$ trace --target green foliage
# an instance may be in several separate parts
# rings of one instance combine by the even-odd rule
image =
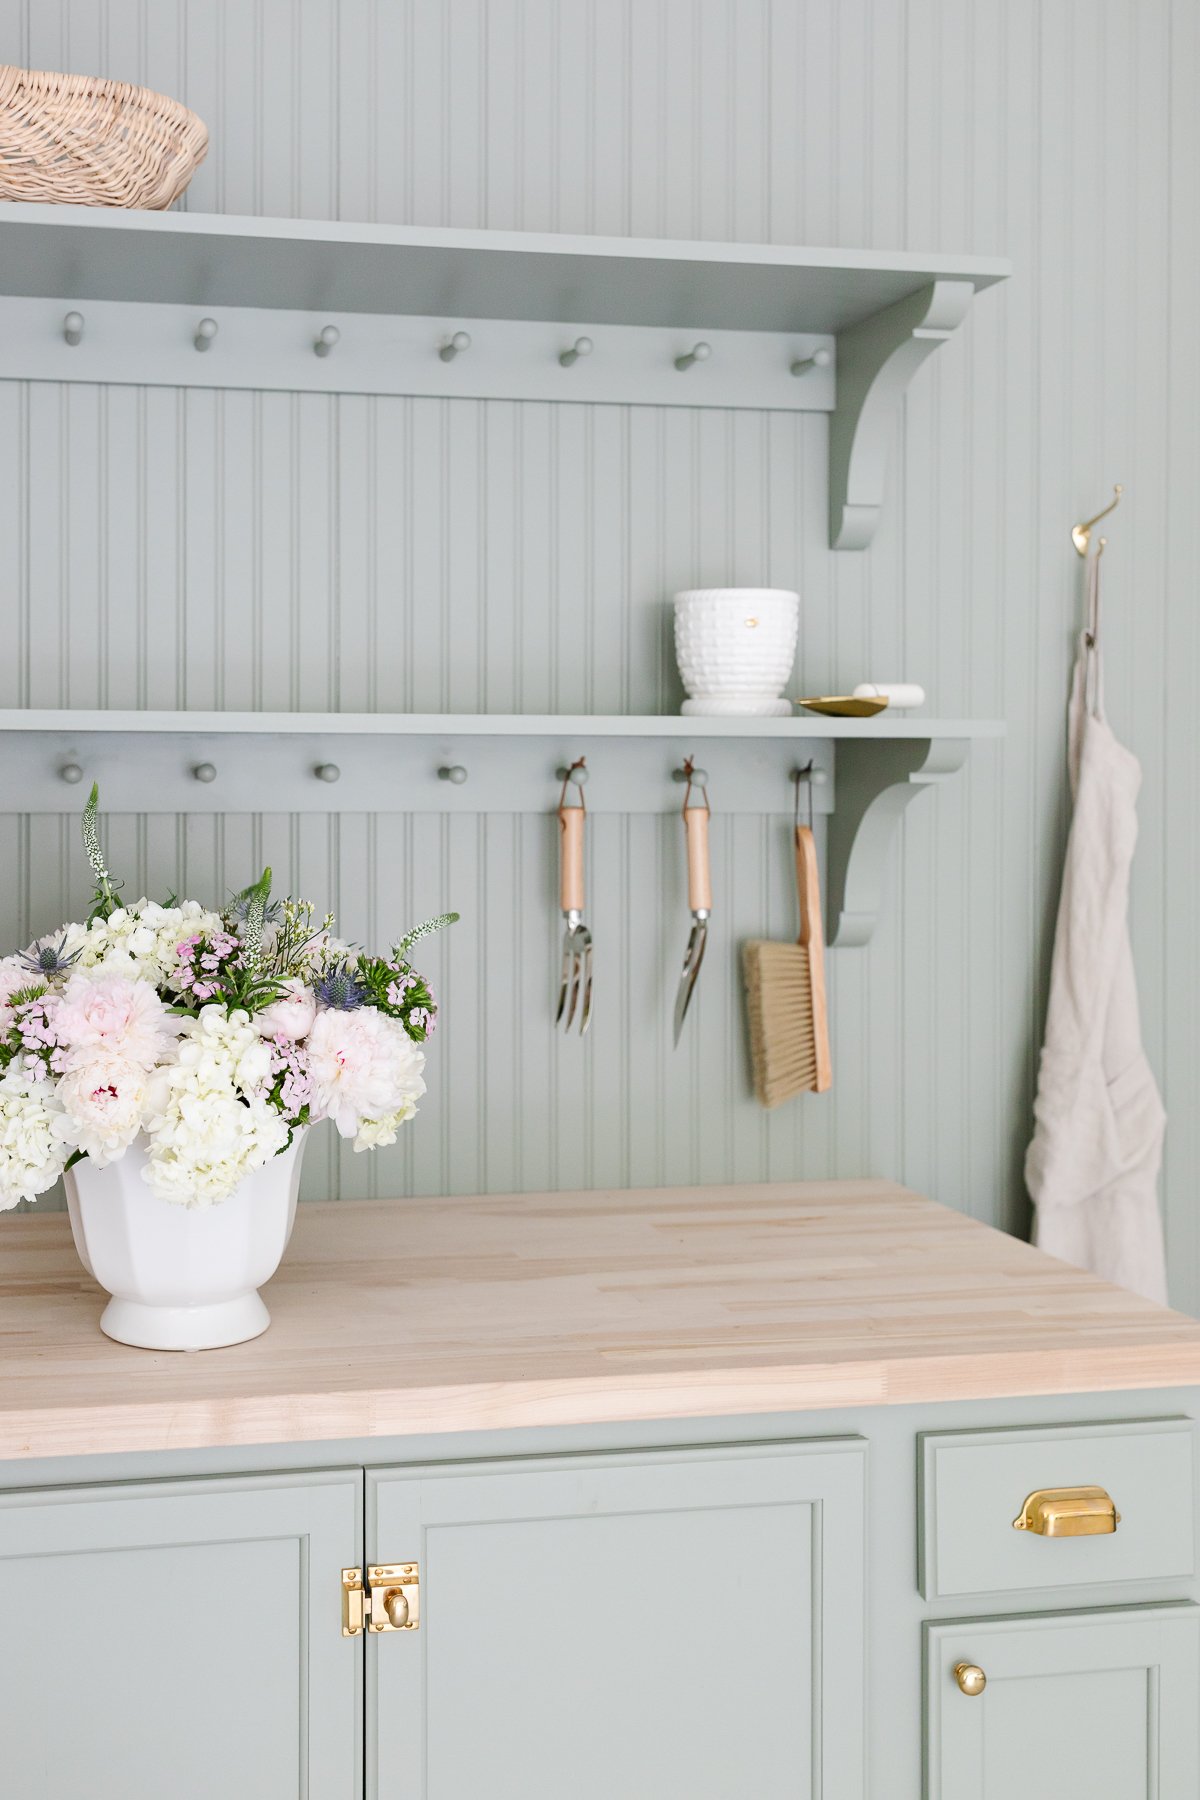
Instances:
[[[289,897],[279,904],[269,956],[271,971],[281,980],[292,978],[308,979],[314,950],[321,936],[329,932],[334,924],[334,915],[326,913],[320,925],[316,925],[314,905],[310,902]]]
[[[427,982],[408,963],[364,954],[359,955],[354,971],[367,992],[367,1004],[400,1021],[413,1042],[425,1042],[436,1018],[437,1008]]]

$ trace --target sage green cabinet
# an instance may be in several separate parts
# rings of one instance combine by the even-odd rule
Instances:
[[[933,1623],[926,1626],[927,1800],[1192,1800],[1200,1791],[1200,1610],[1191,1603]],[[983,1670],[987,1686],[975,1696],[962,1691],[955,1671],[961,1664]]]
[[[1194,1570],[1196,1390],[1183,1395],[1049,1399],[795,1415],[748,1443],[747,1420],[725,1420],[698,1446],[689,1422],[277,1447],[290,1472],[259,1474],[261,1448],[12,1467],[0,1501],[0,1800],[965,1800],[1200,1800],[1200,1584]],[[1023,1496],[1045,1482],[1104,1484],[1122,1515],[1116,1534],[1034,1541],[1011,1526]],[[378,1629],[400,1621],[374,1565],[417,1565],[418,1629]],[[985,1671],[983,1692],[964,1695],[954,1676],[959,1662]],[[369,1588],[369,1629],[346,1637],[364,1603]]]
[[[341,1637],[336,1570],[360,1560],[362,1474],[351,1471],[56,1489],[0,1495],[0,1792],[10,1800],[354,1800],[361,1792],[361,1683],[356,1646]]]
[[[368,1472],[367,1543],[371,1561],[420,1563],[422,1627],[369,1639],[367,1651],[367,1795],[377,1800],[692,1800],[860,1800],[864,1792],[864,1447],[856,1441],[739,1448]]]

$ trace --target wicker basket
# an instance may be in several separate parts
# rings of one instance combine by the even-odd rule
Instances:
[[[101,78],[34,71],[0,65],[0,200],[165,210],[181,194],[207,152],[208,130],[200,118],[178,102],[146,88]]]

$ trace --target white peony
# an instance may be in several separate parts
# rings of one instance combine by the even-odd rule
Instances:
[[[305,1046],[314,1094],[314,1116],[331,1118],[341,1136],[357,1139],[366,1121],[381,1124],[395,1117],[409,1117],[416,1110],[415,1103],[426,1091],[422,1075],[425,1055],[412,1042],[401,1023],[372,1008],[364,1007],[352,1010],[326,1009],[319,1012]]]
[[[0,1076],[0,1210],[9,1209],[22,1200],[31,1200],[51,1187],[62,1173],[70,1148],[54,1131],[54,1097],[46,1083],[33,1084],[16,1060]]]
[[[270,1073],[270,1046],[259,1036],[245,1011],[227,1012],[216,1005],[203,1008],[197,1018],[184,1021],[175,1061],[156,1070],[150,1078],[143,1116],[150,1149],[143,1176],[160,1198],[191,1206],[211,1204],[227,1198],[248,1173],[262,1166],[287,1145],[290,1127],[278,1112],[260,1097]]]
[[[71,974],[54,1015],[54,1027],[67,1069],[81,1067],[102,1057],[136,1065],[148,1071],[172,1048],[178,1028],[177,1021],[162,1002],[155,987],[146,980],[113,972],[112,965],[107,965]]]
[[[139,1132],[146,1095],[147,1073],[137,1064],[98,1052],[86,1061],[77,1062],[59,1082],[56,1096],[63,1113],[54,1119],[54,1129],[66,1144],[85,1153],[100,1168],[121,1157]]]
[[[282,1038],[292,1043],[307,1037],[315,1020],[317,1008],[314,996],[299,978],[293,978],[286,983],[281,996],[254,1016],[254,1024],[260,1035],[266,1038]]]

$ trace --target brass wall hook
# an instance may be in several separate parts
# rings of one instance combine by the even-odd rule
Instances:
[[[1091,529],[1102,519],[1112,513],[1119,504],[1123,494],[1123,485],[1114,483],[1114,497],[1110,504],[1091,518],[1072,527],[1071,538],[1078,555],[1082,558],[1087,558]]]

